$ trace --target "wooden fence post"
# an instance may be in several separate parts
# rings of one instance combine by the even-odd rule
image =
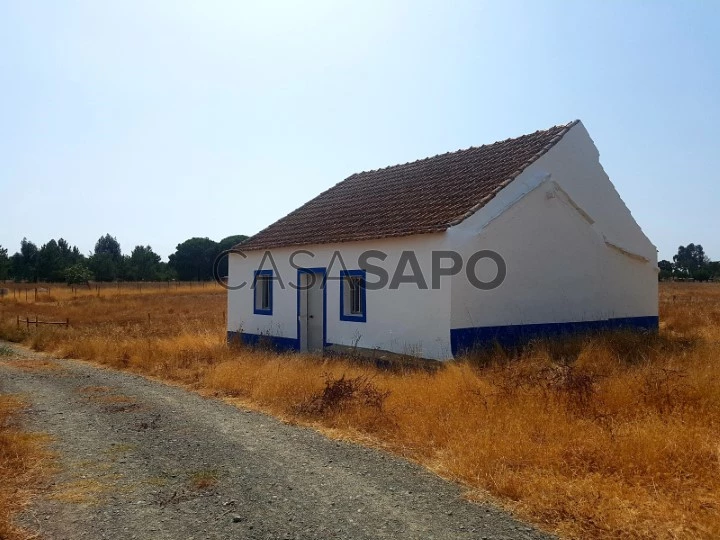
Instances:
[[[18,314],[17,319],[17,328],[19,328],[20,324],[20,318]]]
[[[27,329],[29,329],[30,323],[29,315],[26,315],[26,323]]]
[[[37,302],[37,287],[35,287],[34,292],[34,301]]]
[[[67,329],[69,329],[69,318],[66,318],[66,324],[65,322],[66,328]]]

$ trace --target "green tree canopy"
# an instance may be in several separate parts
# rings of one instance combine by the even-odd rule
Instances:
[[[116,238],[107,233],[106,235],[99,238],[95,245],[94,253],[95,255],[106,254],[110,256],[113,261],[119,262],[122,256],[121,248],[119,243]]]
[[[670,261],[664,260],[658,261],[659,275],[659,279],[663,280],[664,279],[669,279],[673,276],[674,265]]]
[[[153,281],[174,279],[189,280],[211,280],[213,276],[213,264],[219,254],[233,247],[247,238],[243,235],[233,235],[216,242],[208,238],[191,238],[179,244],[167,263],[161,261],[161,257],[153,251],[150,245],[137,245],[129,255],[123,255],[118,240],[108,233],[97,240],[93,253],[88,257],[84,256],[78,248],[62,238],[49,240],[39,248],[25,237],[22,241],[19,252],[8,258],[8,251],[0,246],[0,279],[12,278],[18,281],[35,281],[40,280],[82,282],[94,279],[101,281],[112,281],[118,279]],[[219,276],[227,276],[227,257],[219,259]]]
[[[10,269],[10,258],[9,260],[7,249],[0,246],[0,280],[4,280],[9,277]]]
[[[53,281],[55,282],[64,280],[64,273],[65,267],[62,252],[57,242],[52,238],[48,243],[44,244],[40,249],[38,253],[38,279],[45,281]]]
[[[90,258],[89,265],[97,281],[115,281],[119,276],[121,271],[122,261],[122,254],[119,242],[110,233],[100,237],[96,243],[94,253]]]
[[[63,267],[66,268],[79,262],[83,262],[85,258],[80,252],[79,248],[76,246],[71,247],[67,241],[62,238],[60,238],[57,243],[60,250]]]
[[[65,281],[69,284],[85,283],[93,279],[93,275],[90,269],[81,261],[70,266],[65,269]]]
[[[38,249],[36,245],[25,238],[21,242],[20,257],[15,263],[17,274],[15,275],[16,279],[31,281],[37,281],[38,277],[37,273],[38,259]]]
[[[158,279],[158,275],[160,271],[160,267],[161,257],[152,250],[151,246],[143,246],[139,245],[134,248],[127,262],[126,272],[128,277],[133,280],[151,281]]]
[[[218,252],[218,244],[208,238],[202,238],[196,237],[187,240],[177,246],[176,252],[169,256],[169,266],[177,272],[178,279],[186,281],[191,280],[208,280],[212,279],[212,265],[215,257]]]
[[[709,259],[705,254],[703,247],[699,244],[695,244],[691,243],[686,246],[679,246],[677,254],[673,258],[675,274],[681,277],[691,277],[699,279],[707,279]]]
[[[235,236],[230,236],[223,239],[218,243],[216,257],[222,253],[232,248],[241,242],[247,239],[248,237],[244,235],[233,235]],[[228,275],[228,260],[227,256],[223,256],[221,260],[219,261],[217,271],[220,278],[224,277]]]
[[[110,254],[106,253],[92,255],[89,259],[89,266],[96,280],[101,281],[112,281],[116,280],[119,274],[118,269],[119,264],[114,260]]]

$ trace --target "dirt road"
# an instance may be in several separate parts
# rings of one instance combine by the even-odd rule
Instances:
[[[84,362],[55,359],[12,345],[17,355],[0,357],[0,392],[23,394],[31,405],[26,420],[29,429],[51,434],[60,469],[48,488],[22,517],[22,523],[51,539],[129,538],[156,539],[251,538],[541,538],[541,534],[494,508],[464,502],[459,488],[406,461],[370,449],[330,440],[312,430],[286,425],[270,417],[126,373],[96,367]]]

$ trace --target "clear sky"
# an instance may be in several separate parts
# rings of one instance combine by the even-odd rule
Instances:
[[[581,118],[599,148],[602,164],[644,231],[659,248],[661,258],[670,258],[679,244],[702,243],[711,259],[720,259],[720,2],[596,1],[463,2],[379,1],[270,2],[125,0],[116,2],[0,0],[0,244],[14,253],[24,235],[39,245],[62,236],[88,254],[99,236],[111,232],[128,254],[136,244],[149,244],[165,258],[180,241],[195,236],[221,237],[254,233],[352,173],[486,143]]]

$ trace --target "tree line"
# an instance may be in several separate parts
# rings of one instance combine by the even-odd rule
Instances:
[[[677,254],[673,256],[673,261],[663,260],[658,262],[660,280],[679,279],[692,279],[696,281],[707,281],[711,279],[720,279],[720,261],[711,261],[704,251],[702,245],[692,243],[685,246],[679,246]]]
[[[79,283],[90,281],[155,281],[176,280],[188,281],[213,279],[213,263],[219,254],[247,238],[243,235],[230,236],[216,242],[208,238],[191,238],[177,245],[175,252],[169,256],[169,262],[163,262],[158,254],[153,251],[150,245],[136,245],[129,254],[123,254],[120,244],[114,236],[107,234],[99,238],[92,253],[83,255],[77,246],[72,246],[63,238],[50,240],[38,248],[36,244],[23,237],[19,251],[9,257],[7,249],[0,245],[0,280],[13,280],[17,282],[56,282]],[[218,273],[221,277],[227,275],[227,257],[219,261]]]
[[[246,239],[245,235],[230,236],[216,242],[208,238],[193,237],[179,244],[167,263],[147,245],[136,245],[129,254],[123,254],[120,244],[115,237],[107,234],[98,239],[93,252],[87,256],[81,253],[77,246],[72,246],[63,238],[50,240],[40,247],[25,238],[21,242],[19,251],[9,257],[7,249],[0,245],[0,280],[13,280],[19,282],[57,282],[80,283],[92,280],[99,281],[161,281],[178,279],[184,281],[213,280],[213,263],[219,254]],[[720,279],[720,261],[710,261],[701,244],[691,244],[680,246],[672,261],[662,260],[658,263],[660,280],[677,279],[692,279],[696,281],[706,281],[710,279]],[[227,259],[223,258],[219,263],[218,272],[220,276],[227,276]]]

